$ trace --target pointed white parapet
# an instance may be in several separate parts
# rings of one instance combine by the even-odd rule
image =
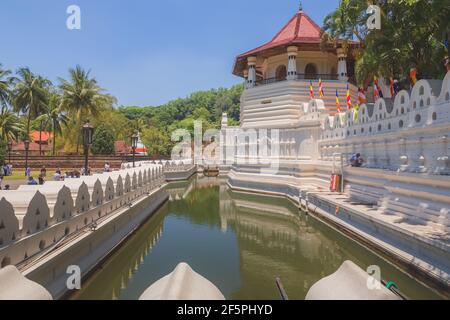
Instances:
[[[225,300],[224,296],[216,286],[208,280],[194,271],[187,263],[180,263],[173,272],[158,281],[151,286],[140,296],[139,300]]]
[[[333,274],[321,280],[312,286],[307,295],[305,300],[401,300],[401,298],[385,287],[376,279],[363,270],[351,261],[345,261],[339,269]]]
[[[52,223],[57,223],[68,219],[72,216],[74,209],[74,202],[69,188],[65,186],[61,183],[55,183],[51,184],[47,183],[41,186],[33,186],[23,185],[18,188],[18,190],[25,191],[38,191],[44,195],[47,201],[50,211],[50,216]]]
[[[15,215],[19,222],[19,227],[21,231],[21,236],[31,235],[33,233],[41,231],[49,226],[50,217],[49,208],[45,196],[37,190],[16,190],[12,191],[0,192],[0,198],[3,197],[13,206]]]
[[[0,194],[0,240],[1,240],[0,244],[0,248],[9,244],[15,241],[19,234],[19,222],[17,218],[14,213],[14,209],[11,203],[9,202]],[[5,259],[2,264],[6,262]]]
[[[45,288],[38,284],[24,277],[15,266],[8,266],[0,270],[0,300],[53,300],[52,296]]]

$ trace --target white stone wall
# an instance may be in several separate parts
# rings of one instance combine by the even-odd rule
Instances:
[[[160,186],[165,180],[161,164],[141,164],[137,168],[68,180],[61,182],[48,182],[42,186],[23,186],[14,191],[0,191],[0,268],[10,264],[17,265],[38,254],[50,249],[59,242],[69,237],[74,233],[90,227],[92,224],[118,209],[128,206],[132,201]]]
[[[382,99],[377,100],[374,105],[362,105],[356,117],[353,110],[325,120],[321,141],[319,145],[322,160],[331,160],[333,153],[342,153],[347,159],[354,153],[360,153],[366,161],[366,166],[370,168],[380,168],[393,170],[434,174],[450,174],[449,160],[450,110],[450,73],[448,73],[443,82],[438,86],[433,81],[433,87],[428,80],[422,80],[417,83],[410,94],[406,91],[401,91],[396,97],[394,102]]]

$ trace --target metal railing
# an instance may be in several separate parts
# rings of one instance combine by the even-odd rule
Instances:
[[[297,74],[295,78],[295,79],[300,80],[318,80],[320,79],[324,81],[334,81],[338,80],[338,75],[336,74]],[[263,79],[256,81],[256,85],[264,85],[285,81],[288,79],[286,78],[282,78],[272,77],[274,78],[269,78]]]

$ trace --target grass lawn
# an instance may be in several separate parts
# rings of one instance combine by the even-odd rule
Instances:
[[[13,175],[11,176],[4,177],[4,182],[9,181],[15,181],[22,180],[26,180],[25,174],[24,170],[14,170],[13,173]],[[52,179],[55,172],[56,171],[53,171],[47,170],[46,182]],[[38,178],[40,174],[40,170],[36,171],[33,171],[31,172],[31,176],[37,181]]]

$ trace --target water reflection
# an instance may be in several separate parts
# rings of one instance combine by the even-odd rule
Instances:
[[[227,299],[280,299],[275,284],[275,277],[280,276],[290,299],[303,299],[311,286],[320,279],[332,273],[346,260],[352,260],[363,268],[375,264],[381,266],[384,278],[395,281],[410,298],[436,298],[434,294],[409,277],[367,250],[318,221],[299,212],[296,206],[285,199],[231,192],[224,181],[213,178],[193,179],[187,182],[171,184],[167,189],[171,200],[123,246],[83,286],[83,290],[73,298],[86,299],[137,299],[146,288],[160,278],[173,270],[180,261],[188,262],[195,270],[209,279],[219,287]]]

